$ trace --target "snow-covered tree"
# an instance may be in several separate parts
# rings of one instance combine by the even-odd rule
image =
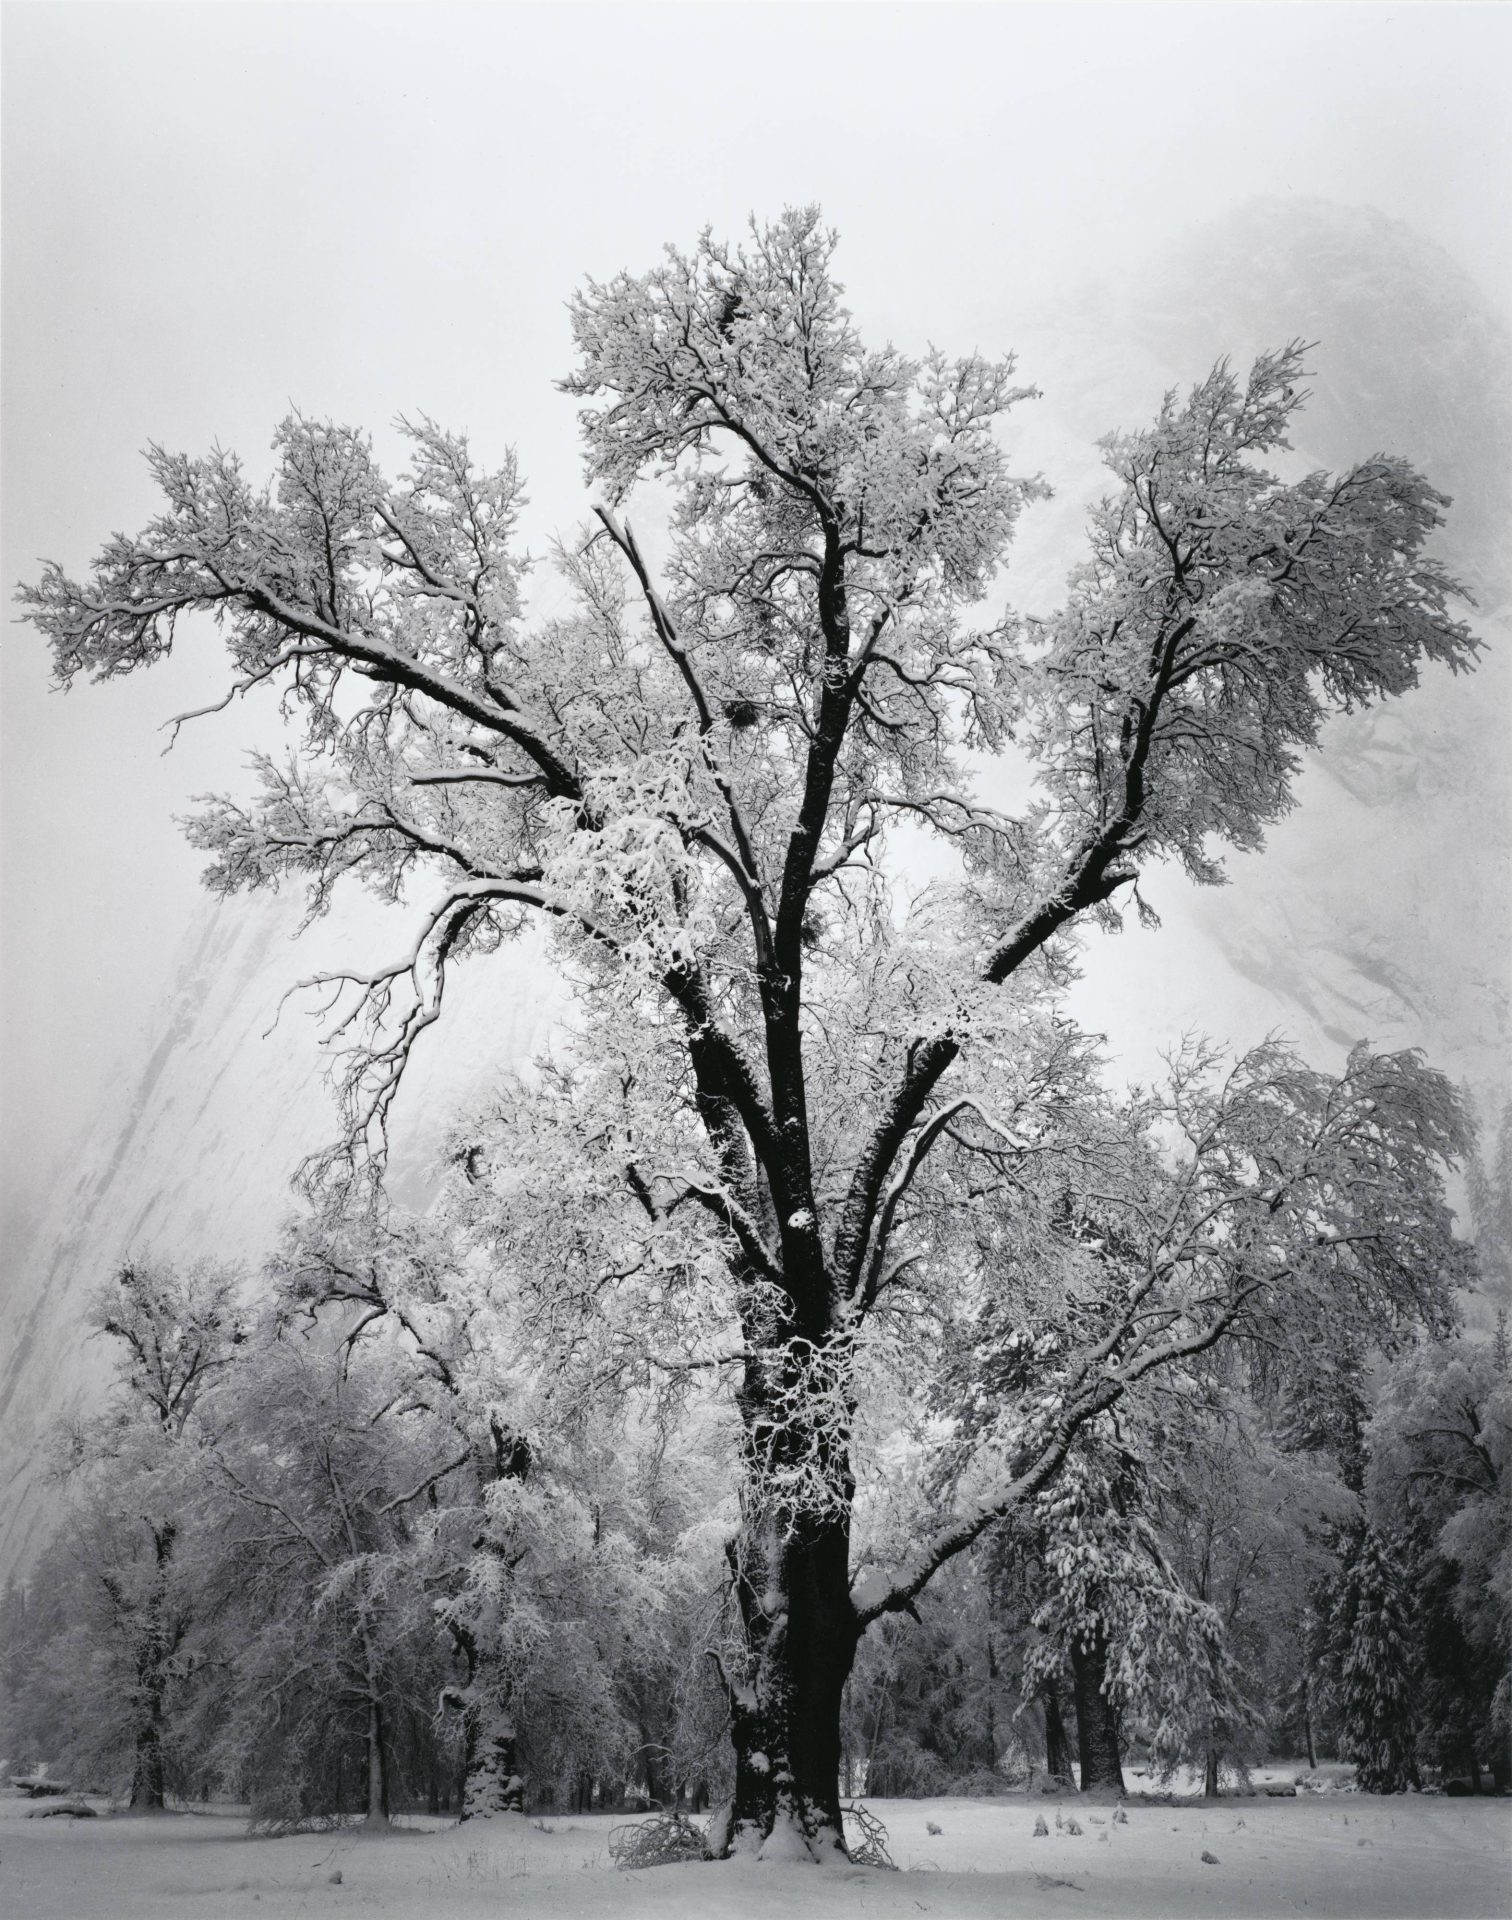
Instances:
[[[1214,1154],[1200,1143],[1172,1225],[1148,1217],[1133,1290],[1073,1330],[1033,1408],[1006,1401],[962,1506],[933,1514],[890,1563],[852,1564],[853,1451],[908,1282],[930,1273],[933,1163],[948,1152],[1027,1151],[1058,1113],[1052,1067],[1065,1048],[1047,1010],[1077,926],[1112,923],[1160,858],[1216,881],[1218,845],[1257,846],[1329,712],[1410,689],[1425,662],[1467,665],[1475,642],[1447,608],[1454,584],[1425,550],[1444,500],[1399,459],[1283,482],[1264,467],[1301,398],[1298,349],[1263,357],[1245,379],[1221,365],[1145,429],[1104,442],[1112,479],[1062,610],[1044,622],[978,615],[1019,514],[1039,486],[1012,476],[1000,425],[1024,397],[1009,362],[865,347],[833,273],[834,240],[811,210],[586,289],[572,305],[588,475],[603,491],[594,531],[559,554],[576,605],[545,622],[521,618],[515,463],[481,468],[463,439],[412,421],[410,473],[386,480],[360,432],[294,416],[277,431],[273,482],[256,484],[232,455],[151,455],[167,506],[142,535],[115,537],[84,584],[53,567],[23,597],[65,680],[120,675],[163,656],[188,615],[212,614],[227,637],[233,693],[277,681],[305,732],[287,761],[262,760],[259,799],[213,803],[194,830],[222,892],[303,877],[318,908],[348,875],[398,897],[413,883],[438,887],[407,954],[328,980],[348,1052],[345,1141],[324,1172],[381,1162],[386,1122],[416,1040],[439,1017],[450,967],[546,915],[595,1052],[631,1073],[614,1102],[601,1074],[579,1139],[642,1214],[649,1238],[674,1237],[697,1331],[722,1327],[740,1425],[741,1519],[730,1562],[737,1637],[724,1666],[737,1755],[730,1837],[813,1858],[839,1849],[839,1701],[861,1633],[912,1604],[940,1567],[1053,1480],[1081,1428],[1151,1375],[1218,1341],[1250,1310],[1300,1328],[1335,1297],[1389,1315],[1416,1286],[1404,1244],[1442,1231],[1430,1166],[1453,1142],[1431,1082],[1412,1062],[1357,1059],[1339,1083],[1272,1062],[1252,1074],[1246,1136],[1220,1149],[1248,1196],[1194,1207]],[[910,909],[895,895],[888,837],[900,822],[930,834],[959,862],[952,881]],[[972,769],[1013,738],[1034,764],[1036,797],[1019,816],[985,805]],[[672,500],[671,541],[653,556],[622,517],[628,494],[650,479]],[[1389,1218],[1367,1228],[1366,1180]]]
[[[282,1322],[320,1324],[323,1310],[348,1351],[370,1362],[375,1348],[403,1372],[406,1400],[454,1436],[460,1466],[443,1513],[432,1513],[428,1526],[466,1535],[460,1562],[489,1548],[492,1532],[483,1519],[488,1487],[499,1481],[527,1479],[535,1455],[511,1400],[505,1341],[485,1291],[466,1282],[443,1236],[415,1219],[349,1217],[331,1209],[291,1231],[272,1266],[277,1315]],[[462,1818],[521,1807],[516,1731],[503,1662],[490,1659],[490,1635],[466,1617],[455,1590],[463,1575],[432,1570],[430,1577],[459,1672],[443,1691],[442,1704],[459,1724],[463,1749]],[[444,1561],[458,1561],[458,1539],[451,1536],[435,1550]]]
[[[862,1642],[847,1690],[844,1741],[849,1789],[887,1797],[1002,1790],[1010,1782],[1012,1768],[1022,1772],[1025,1754],[1013,1714],[1018,1701],[997,1655],[1001,1625],[992,1612],[989,1570],[979,1554],[955,1560],[921,1597],[916,1619],[890,1617]]]
[[[1392,1793],[1420,1785],[1416,1752],[1416,1690],[1412,1606],[1399,1553],[1390,1537],[1364,1524],[1353,1528],[1328,1623],[1330,1676],[1339,1723],[1342,1756],[1355,1762],[1358,1782],[1364,1791]]]
[[[47,1750],[65,1773],[126,1797],[134,1808],[157,1809],[190,1782],[199,1752],[193,1729],[213,1600],[213,1525],[202,1498],[207,1399],[221,1392],[245,1334],[237,1273],[209,1261],[182,1267],[145,1255],[124,1262],[92,1304],[92,1327],[112,1342],[113,1389],[107,1409],[69,1434],[58,1466],[62,1521],[32,1575],[33,1599],[24,1620],[24,1648],[10,1666],[11,1712],[30,1742]]]
[[[1422,1733],[1427,1756],[1478,1781],[1482,1757],[1502,1785],[1509,1777],[1509,1695],[1512,1666],[1512,1375],[1504,1326],[1490,1337],[1467,1330],[1442,1343],[1425,1343],[1402,1357],[1387,1373],[1370,1425],[1369,1496],[1377,1524],[1397,1528],[1409,1565]]]
[[[1159,1518],[1162,1538],[1185,1589],[1214,1611],[1228,1668],[1228,1687],[1213,1687],[1201,1669],[1191,1675],[1196,1700],[1171,1756],[1202,1770],[1208,1794],[1216,1794],[1224,1776],[1240,1781],[1265,1751],[1290,1751],[1274,1744],[1286,1729],[1282,1699],[1295,1713],[1297,1732],[1307,1741],[1315,1680],[1304,1652],[1312,1590],[1333,1571],[1332,1540],[1354,1514],[1355,1503],[1326,1460],[1282,1446],[1264,1411],[1232,1380],[1224,1381],[1197,1418],[1185,1424]]]
[[[242,1367],[211,1463],[225,1515],[222,1563],[237,1595],[226,1658],[233,1678],[223,1701],[217,1743],[220,1772],[250,1789],[255,1818],[282,1823],[329,1815],[349,1796],[361,1805],[369,1826],[387,1826],[394,1798],[395,1729],[401,1718],[430,1718],[442,1669],[422,1560],[412,1551],[417,1515],[434,1489],[465,1467],[466,1449],[407,1395],[404,1372],[373,1355],[354,1367],[334,1342],[269,1331],[258,1340]]]
[[[411,1522],[409,1548],[453,1668],[440,1694],[443,1715],[457,1724],[463,1753],[462,1818],[521,1810],[528,1786],[551,1793],[581,1778],[623,1780],[636,1771],[636,1751],[652,1797],[661,1797],[653,1758],[665,1741],[649,1730],[664,1646],[661,1615],[681,1584],[669,1565],[666,1439],[621,1392],[568,1390],[551,1341],[538,1339],[482,1246],[462,1244],[441,1225],[388,1211],[382,1220],[329,1214],[293,1232],[272,1267],[277,1313],[285,1324],[323,1326],[359,1370],[380,1363],[411,1416],[422,1415],[459,1463]]]

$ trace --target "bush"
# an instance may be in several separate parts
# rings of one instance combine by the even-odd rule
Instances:
[[[617,1868],[626,1869],[666,1865],[693,1860],[706,1860],[711,1857],[704,1833],[681,1813],[673,1810],[638,1821],[617,1826],[610,1833],[608,1847],[611,1860]]]

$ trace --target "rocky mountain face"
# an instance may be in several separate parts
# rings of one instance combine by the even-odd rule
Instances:
[[[52,1422],[84,1410],[104,1375],[106,1356],[84,1325],[89,1302],[125,1254],[151,1251],[179,1260],[205,1255],[255,1269],[297,1206],[291,1184],[302,1161],[334,1138],[335,1108],[317,1014],[324,995],[287,992],[296,982],[326,968],[407,950],[406,917],[361,894],[297,939],[304,903],[295,895],[259,894],[227,901],[206,897],[184,939],[180,963],[161,1000],[150,1050],[124,1073],[44,1195],[37,1196],[28,1232],[7,1250],[8,1338],[0,1380],[0,1577],[29,1558],[49,1524],[45,1448],[39,1443]],[[402,1204],[424,1205],[449,1123],[499,1066],[527,1060],[547,1043],[561,999],[544,961],[543,945],[526,940],[491,974],[475,968],[457,980],[452,1044],[416,1054],[414,1094],[392,1134],[391,1188]]]
[[[1244,1001],[1323,1059],[1364,1037],[1381,1046],[1417,1046],[1468,1087],[1482,1113],[1492,1117],[1512,1091],[1512,544],[1512,338],[1503,319],[1444,251],[1373,212],[1289,201],[1263,203],[1194,236],[1135,283],[1100,300],[1109,337],[1127,338],[1187,380],[1227,352],[1237,363],[1295,336],[1314,343],[1307,403],[1296,425],[1296,463],[1336,469],[1382,450],[1406,456],[1453,502],[1438,552],[1473,595],[1485,651],[1471,676],[1434,670],[1412,697],[1335,721],[1298,785],[1296,811],[1275,828],[1263,853],[1231,861],[1232,885],[1215,891],[1176,887],[1172,905],[1232,980],[1245,983]]]
[[[1129,1074],[1145,1074],[1184,1032],[1205,1029],[1241,1046],[1280,1029],[1329,1066],[1355,1041],[1420,1046],[1494,1113],[1512,1087],[1512,898],[1506,525],[1512,505],[1512,352],[1502,320],[1442,251],[1379,215],[1292,201],[1255,206],[1190,239],[1127,286],[1092,288],[1003,331],[1046,396],[1026,417],[1018,461],[1053,482],[1057,498],[1026,518],[1007,586],[1017,605],[1049,606],[1076,551],[1085,506],[1102,491],[1096,436],[1148,418],[1164,389],[1191,383],[1224,352],[1238,360],[1297,336],[1319,342],[1295,456],[1305,466],[1338,466],[1382,448],[1409,456],[1456,503],[1442,553],[1476,593],[1489,650],[1474,677],[1433,676],[1408,700],[1336,723],[1300,781],[1297,806],[1260,855],[1233,859],[1229,887],[1199,891],[1174,872],[1156,874],[1146,889],[1165,926],[1089,941],[1076,1006]],[[291,983],[341,959],[403,949],[402,917],[358,895],[291,947],[301,903],[260,896],[202,905],[141,1059],[127,1062],[113,1096],[91,1117],[7,1256],[9,1340],[0,1390],[0,1574],[28,1560],[49,1520],[42,1438],[50,1421],[88,1403],[104,1359],[84,1336],[86,1300],[129,1249],[257,1262],[294,1204],[288,1182],[302,1158],[332,1136],[332,1109],[315,1028],[298,999],[278,1010]],[[493,1074],[543,1045],[562,1006],[539,944],[463,969],[443,1028],[429,1035],[397,1117],[393,1174],[399,1198],[421,1203],[449,1116]]]

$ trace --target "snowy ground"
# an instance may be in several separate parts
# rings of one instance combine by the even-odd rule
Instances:
[[[617,1872],[608,1861],[609,1816],[581,1816],[534,1824],[517,1817],[461,1829],[425,1822],[376,1839],[355,1831],[271,1840],[246,1838],[243,1820],[221,1814],[29,1819],[39,1804],[0,1793],[0,1911],[10,1920],[336,1920],[336,1916],[377,1915],[386,1920],[496,1920],[510,1914],[569,1920],[846,1920],[854,1914],[886,1920],[989,1920],[1102,1916],[1115,1920],[1213,1916],[1486,1917],[1512,1915],[1512,1809],[1506,1801],[1324,1794],[1168,1805],[1134,1802],[1125,1826],[1112,1823],[1112,1808],[1051,1799],[878,1801],[901,1873],[731,1863]],[[1085,1829],[1079,1837],[1054,1829],[1056,1806]],[[1048,1838],[1032,1837],[1041,1810],[1051,1826]]]

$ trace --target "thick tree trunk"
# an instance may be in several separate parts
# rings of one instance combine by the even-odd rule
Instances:
[[[523,1810],[523,1783],[518,1770],[517,1728],[511,1715],[496,1704],[475,1700],[464,1703],[464,1742],[465,1764],[461,1819],[480,1818],[504,1812],[518,1812]]]
[[[1064,1722],[1058,1682],[1051,1680],[1044,1689],[1044,1705],[1046,1764],[1049,1773],[1074,1785],[1073,1757]]]
[[[475,1636],[468,1630],[453,1623],[452,1632],[465,1672],[465,1683],[442,1690],[441,1707],[460,1716],[463,1756],[460,1796],[460,1820],[523,1810],[524,1784],[519,1772],[516,1721],[499,1696],[502,1688],[489,1688],[485,1664],[480,1658]]]
[[[736,1768],[734,1801],[711,1835],[718,1851],[756,1851],[767,1860],[844,1858],[839,1794],[841,1701],[859,1637],[849,1594],[849,1517],[836,1513],[798,1515],[788,1527],[748,1528],[732,1556],[746,1652],[744,1675],[728,1678]]]
[[[1219,1798],[1219,1757],[1216,1749],[1210,1747],[1206,1750],[1204,1776],[1204,1799],[1213,1800]]]
[[[164,1759],[158,1717],[154,1706],[151,1720],[138,1731],[130,1802],[132,1809],[161,1810],[165,1805],[165,1786]]]
[[[1082,1792],[1097,1788],[1112,1788],[1122,1795],[1126,1791],[1121,1769],[1116,1715],[1104,1689],[1108,1641],[1100,1624],[1090,1642],[1086,1646],[1073,1639],[1072,1658],[1078,1725],[1078,1739]]]

